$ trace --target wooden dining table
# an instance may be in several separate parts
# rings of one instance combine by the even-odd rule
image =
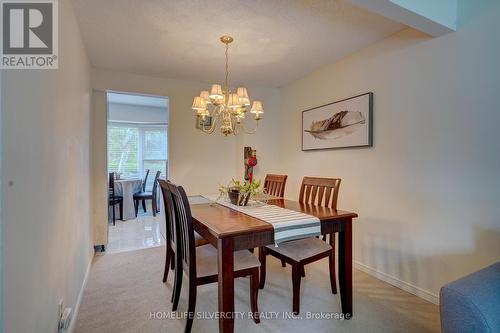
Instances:
[[[191,205],[194,229],[214,246],[218,249],[218,294],[219,332],[234,332],[234,263],[233,252],[238,250],[251,249],[262,246],[274,244],[274,230],[271,224],[216,203],[207,203]],[[284,199],[272,199],[267,203],[315,216],[321,221],[321,234],[327,234],[338,233],[339,287],[340,291],[342,312],[347,320],[353,315],[352,308],[352,219],[358,217],[355,213],[301,203]]]

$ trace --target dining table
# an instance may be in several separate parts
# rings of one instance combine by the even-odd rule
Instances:
[[[218,290],[219,332],[227,333],[234,332],[234,263],[233,252],[236,251],[274,244],[274,230],[271,224],[259,219],[214,202],[194,202],[190,199],[194,230],[217,248],[218,278]],[[315,216],[321,221],[321,235],[338,233],[339,288],[341,301],[341,312],[347,320],[353,316],[352,285],[352,219],[358,217],[356,213],[302,203],[281,198],[266,201],[269,204]]]
[[[115,191],[115,196],[123,196],[123,215],[122,220],[129,220],[136,219],[134,202],[133,197],[134,193],[142,191],[142,179],[128,178],[126,179],[118,179],[114,181]],[[115,207],[116,210],[118,207]]]

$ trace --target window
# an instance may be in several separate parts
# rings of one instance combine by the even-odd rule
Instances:
[[[166,178],[167,164],[167,141],[166,128],[156,127],[141,129],[142,143],[142,165],[143,175],[148,168],[151,171],[145,188],[152,188],[154,177],[157,170],[161,171],[162,178]]]
[[[145,188],[151,190],[156,171],[161,171],[161,178],[167,178],[167,127],[163,125],[157,125],[159,126],[110,122],[108,125],[108,168],[109,172],[119,172],[123,177],[130,178],[143,178],[147,168],[151,171]]]
[[[140,171],[138,161],[138,144],[139,132],[137,127],[119,126],[110,125],[108,128],[108,168],[109,172],[115,172],[123,174],[125,177],[133,175],[138,176]]]

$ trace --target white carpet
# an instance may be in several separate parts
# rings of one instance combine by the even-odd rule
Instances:
[[[268,257],[268,270],[265,290],[259,290],[259,310],[269,318],[262,318],[261,323],[256,325],[251,319],[236,319],[235,324],[235,332],[318,332],[420,332],[439,332],[439,315],[437,306],[376,279],[360,271],[354,270],[354,317],[350,320],[314,320],[306,318],[308,314],[326,313],[328,315],[340,311],[340,296],[331,294],[329,282],[327,259],[306,266],[306,278],[302,279],[301,294],[301,313],[299,319],[284,319],[283,317],[291,313],[292,304],[291,275],[290,267],[282,268],[279,262],[272,257]],[[183,332],[185,323],[183,319],[164,318],[172,314],[170,300],[173,280],[172,271],[166,284],[162,284],[164,246],[142,250],[96,256],[78,315],[75,331],[81,333],[91,333]],[[208,317],[217,311],[217,283],[199,287],[196,309],[197,315]],[[235,281],[235,311],[250,312],[249,291],[249,282],[247,278],[240,278]],[[218,332],[218,321],[213,319],[194,319],[193,332]],[[187,288],[183,288],[177,315],[187,309]],[[187,286],[186,279],[183,286]]]

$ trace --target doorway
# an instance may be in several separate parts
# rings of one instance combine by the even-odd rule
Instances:
[[[109,177],[113,176],[113,185],[109,192],[112,197],[109,201],[108,214],[108,226],[109,234],[106,252],[111,253],[128,251],[164,245],[164,238],[161,232],[161,223],[159,186],[155,182],[157,175],[162,179],[168,179],[168,132],[169,104],[168,97],[134,94],[110,91],[106,93],[107,113],[107,170]]]

